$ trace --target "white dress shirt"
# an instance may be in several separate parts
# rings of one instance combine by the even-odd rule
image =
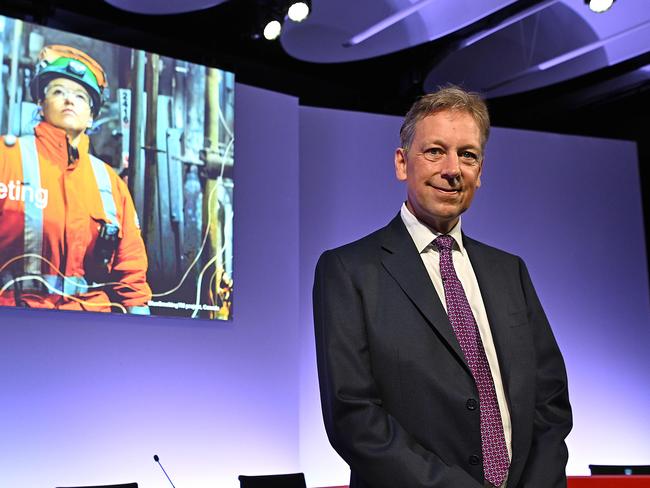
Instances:
[[[452,258],[455,270],[464,290],[478,327],[493,379],[498,403],[503,425],[505,439],[509,456],[512,460],[512,442],[511,422],[499,365],[490,326],[478,283],[468,255],[463,245],[461,230],[461,223],[460,218],[458,224],[447,234],[454,238],[455,243],[452,249]],[[403,203],[400,211],[401,217],[418,251],[443,306],[447,309],[442,278],[440,273],[439,260],[439,253],[432,241],[441,234],[433,230],[418,220]]]

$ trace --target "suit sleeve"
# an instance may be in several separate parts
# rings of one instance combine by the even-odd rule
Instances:
[[[535,406],[533,424],[532,443],[518,488],[566,488],[566,476],[565,472],[568,455],[565,439],[572,428],[572,414],[569,402],[566,372],[562,356],[547,319],[533,286],[525,264],[520,260],[521,280],[528,310],[528,319],[533,328],[536,354],[536,373]]]
[[[333,447],[350,466],[354,474],[362,479],[366,486],[377,488],[481,488],[481,484],[460,467],[447,465],[434,453],[423,448],[382,406],[382,399],[371,370],[363,304],[363,292],[357,285],[339,257],[331,250],[322,255],[317,265],[313,294],[315,333],[320,388],[324,422],[329,439]]]

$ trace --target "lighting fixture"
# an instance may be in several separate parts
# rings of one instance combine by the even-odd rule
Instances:
[[[613,4],[615,0],[585,0],[585,2],[593,12],[600,13],[604,12],[610,9]]]
[[[265,25],[263,32],[264,38],[270,41],[276,39],[280,36],[282,28],[281,23],[277,20],[271,20]]]
[[[287,15],[289,19],[295,22],[301,22],[309,16],[310,12],[310,2],[306,1],[298,1],[291,4],[288,9]]]
[[[312,0],[268,0],[265,4],[260,6],[257,13],[257,28],[256,33],[253,33],[253,38],[258,39],[263,36],[259,35],[260,29],[264,38],[270,41],[278,39],[281,34],[284,22],[288,19],[294,22],[302,22],[310,15]]]

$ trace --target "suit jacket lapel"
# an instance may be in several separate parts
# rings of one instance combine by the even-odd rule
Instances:
[[[398,214],[384,230],[381,244],[383,249],[382,260],[383,265],[390,275],[394,278],[405,293],[426,319],[433,328],[448,344],[469,371],[459,344],[454,333],[445,310],[427,272],[416,247],[411,237]]]
[[[467,251],[480,288],[498,358],[503,382],[507,391],[512,392],[511,384],[513,359],[513,348],[509,345],[511,341],[510,334],[510,321],[508,303],[505,291],[509,289],[506,282],[507,278],[500,267],[498,262],[490,258],[481,244],[463,235],[464,245]]]

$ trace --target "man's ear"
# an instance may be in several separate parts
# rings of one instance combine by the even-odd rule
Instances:
[[[400,181],[405,181],[407,178],[407,157],[405,149],[400,147],[396,149],[394,159],[395,170],[396,178]]]
[[[476,187],[479,188],[480,188],[481,184],[481,180],[482,170],[484,163],[484,159],[482,160],[478,170],[477,180]]]

